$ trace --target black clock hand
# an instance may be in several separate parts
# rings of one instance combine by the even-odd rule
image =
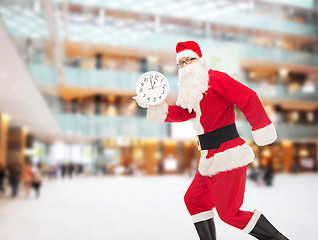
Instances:
[[[164,85],[159,85],[161,86],[156,86],[152,88],[147,89],[150,90],[156,88],[162,87]]]
[[[150,81],[152,90],[153,88],[153,86],[151,78]]]

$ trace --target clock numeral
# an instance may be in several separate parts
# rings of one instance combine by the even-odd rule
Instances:
[[[159,99],[163,98],[161,97],[163,96],[159,96]]]
[[[162,77],[160,82],[161,84],[163,80]]]
[[[142,93],[143,92],[143,88],[140,88],[139,92]]]
[[[141,87],[145,86],[144,85],[143,81],[141,84]]]
[[[147,95],[144,93],[143,96],[144,97]]]
[[[153,75],[150,75],[149,78],[151,81],[153,79]]]
[[[144,82],[147,82],[148,80],[148,78],[144,78]]]
[[[165,90],[163,90],[161,94],[164,94],[165,92]]]
[[[148,103],[150,101],[150,97],[148,97],[147,99]]]
[[[156,97],[154,97],[153,100],[153,102],[156,102]]]
[[[159,76],[155,76],[155,80],[158,80]]]
[[[163,86],[163,89],[165,89],[166,85],[165,83]]]

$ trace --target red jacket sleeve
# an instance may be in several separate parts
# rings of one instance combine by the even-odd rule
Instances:
[[[195,117],[196,115],[195,111],[193,109],[191,113],[189,113],[188,109],[185,109],[179,106],[175,106],[169,105],[168,108],[168,112],[167,116],[165,120],[165,122],[179,122],[186,121],[190,119]]]
[[[214,87],[218,94],[227,101],[231,103],[236,105],[242,112],[252,127],[252,132],[255,142],[259,145],[266,145],[275,141],[277,137],[275,129],[271,121],[268,117],[266,112],[256,93],[256,92],[235,80],[225,73],[214,71],[212,74],[212,79],[211,83]]]

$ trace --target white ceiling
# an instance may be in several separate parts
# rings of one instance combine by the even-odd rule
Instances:
[[[10,117],[10,126],[27,127],[30,132],[40,137],[47,137],[61,134],[61,130],[58,124],[43,97],[39,91],[35,83],[32,79],[25,65],[14,46],[1,21],[0,22],[0,100],[0,114],[7,113]]]

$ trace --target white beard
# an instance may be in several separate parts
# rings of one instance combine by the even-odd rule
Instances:
[[[208,73],[209,68],[205,59],[200,59],[186,66],[179,69],[178,72],[179,77],[178,84],[179,91],[176,104],[181,107],[186,109],[190,112],[198,106],[203,97],[203,93],[207,91],[208,87],[209,78]]]

